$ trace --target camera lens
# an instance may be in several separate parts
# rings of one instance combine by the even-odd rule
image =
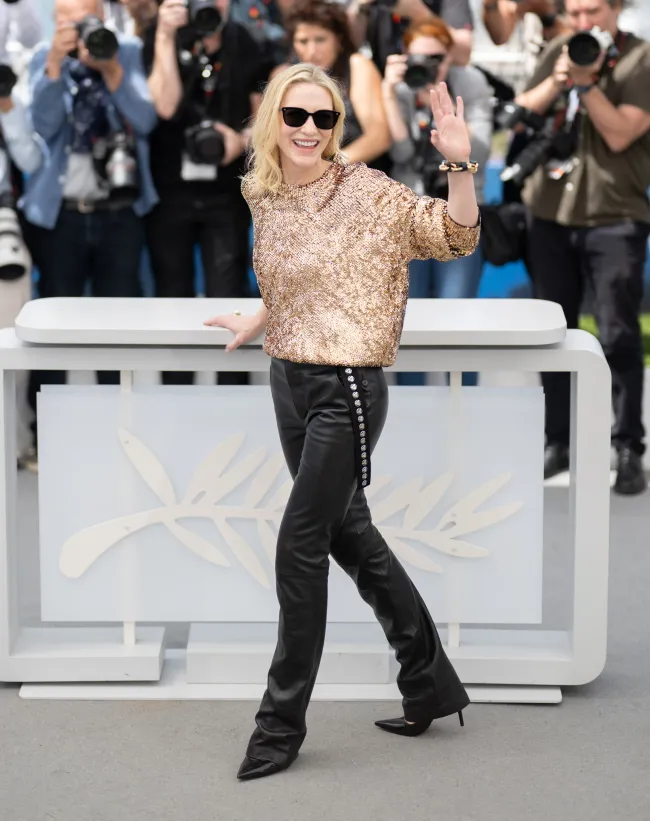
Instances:
[[[431,83],[435,83],[437,78],[439,68],[443,60],[443,55],[410,55],[407,59],[407,68],[404,77],[404,81],[408,87],[414,90],[420,89]]]
[[[222,21],[221,14],[214,4],[214,0],[189,0],[188,8],[190,24],[198,34],[203,35],[211,34],[218,30]]]
[[[588,66],[594,64],[600,55],[601,51],[601,45],[595,36],[587,32],[580,32],[572,37],[568,43],[568,56],[573,63],[578,66]]]
[[[86,46],[90,54],[94,59],[101,60],[105,60],[112,59],[118,51],[118,42],[113,32],[107,29],[103,28],[92,31],[85,42]]]

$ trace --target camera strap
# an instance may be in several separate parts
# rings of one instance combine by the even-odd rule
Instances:
[[[206,53],[201,41],[197,41],[190,51],[194,65],[190,80],[185,84],[184,89],[183,110],[187,107],[193,109],[200,119],[216,119],[216,113],[212,110],[214,102],[217,98],[217,91],[223,92],[224,80],[223,64],[221,60],[212,61]],[[199,102],[196,98],[197,83],[199,84],[203,93],[203,101]],[[221,51],[225,47],[222,42]]]

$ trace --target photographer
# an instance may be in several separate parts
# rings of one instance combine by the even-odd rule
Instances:
[[[542,161],[523,191],[533,217],[528,240],[531,272],[537,297],[561,304],[569,327],[576,329],[586,284],[593,291],[594,309],[602,345],[612,372],[615,420],[612,439],[618,454],[616,492],[628,494],[641,493],[647,485],[642,465],[644,431],[642,422],[643,356],[639,317],[643,288],[643,275],[650,221],[648,194],[650,175],[650,44],[618,29],[620,0],[566,0],[566,17],[576,35],[553,41],[543,56],[528,89],[516,101],[529,110],[545,115],[554,135]],[[547,413],[545,475],[551,476],[568,467],[570,385],[568,374],[543,374]]]
[[[416,194],[448,199],[447,174],[438,170],[442,159],[430,140],[430,132],[435,126],[431,116],[430,90],[437,82],[447,82],[452,100],[461,95],[464,103],[464,114],[470,135],[473,159],[479,163],[479,171],[475,178],[477,198],[481,204],[485,180],[485,165],[490,155],[493,121],[492,92],[484,76],[477,68],[453,66],[451,52],[453,44],[451,32],[441,19],[433,23],[409,27],[404,38],[407,55],[389,55],[383,85],[384,103],[393,141],[391,155],[394,164],[392,176],[412,189]],[[481,253],[478,249],[471,255],[444,263],[434,260],[413,260],[410,266],[409,296],[419,298],[469,298],[477,295],[482,269]],[[424,384],[423,374],[398,374],[398,384]],[[476,384],[476,374],[463,374],[464,384]]]
[[[402,42],[404,34],[409,25],[417,25],[435,22],[437,18],[442,18],[451,31],[454,42],[451,50],[453,62],[459,65],[467,65],[470,59],[473,42],[473,17],[469,0],[352,0],[348,13],[352,22],[355,39],[359,47],[367,42],[370,48],[373,59],[382,75],[385,71],[387,56],[402,52]]]
[[[532,24],[527,31],[527,47],[537,54],[542,43],[548,42],[564,33],[567,29],[558,8],[559,4],[558,0],[483,0],[482,11],[482,21],[494,45],[503,45],[509,41],[518,25],[524,22]]]
[[[231,0],[229,12],[229,19],[246,27],[250,34],[263,46],[269,47],[274,63],[279,64],[287,60],[289,49],[284,24],[284,16],[277,0]]]
[[[30,174],[36,171],[43,159],[41,144],[31,128],[26,112],[15,91],[16,76],[8,65],[2,65],[0,69],[0,328],[13,327],[16,317],[24,305],[31,297],[31,259],[23,238],[18,215],[15,205],[17,193],[15,184],[21,172]],[[16,388],[18,403],[17,421],[18,431],[19,465],[23,465],[30,454],[31,439],[27,421],[29,413],[26,401],[27,374],[21,371],[17,376]]]
[[[206,297],[247,297],[248,242],[250,213],[239,189],[248,137],[246,130],[262,85],[271,72],[272,62],[267,49],[258,43],[243,26],[228,19],[228,0],[195,0],[188,9],[180,0],[165,0],[160,8],[157,26],[145,36],[145,59],[152,67],[148,83],[161,121],[151,137],[151,165],[160,201],[147,220],[148,244],[158,297],[194,297],[194,244],[199,243],[205,278]],[[162,374],[166,384],[182,384],[192,380],[192,373]],[[220,384],[245,383],[247,374],[220,373]]]
[[[149,171],[147,135],[157,120],[142,67],[140,41],[123,38],[104,28],[97,12],[102,10],[95,0],[58,0],[55,9],[56,29],[51,43],[37,47],[30,64],[31,117],[35,130],[45,143],[47,161],[27,179],[22,207],[29,223],[30,247],[40,273],[39,288],[40,297],[82,296],[89,282],[94,296],[111,297],[140,296],[139,269],[144,242],[144,229],[141,218],[157,200]],[[48,372],[32,378],[32,391],[37,390],[39,382],[63,382],[65,374]],[[117,383],[119,374],[102,372],[97,376],[101,383]]]
[[[561,0],[483,0],[482,19],[489,36],[496,45],[506,44],[512,37],[516,28],[520,28],[520,36],[517,44],[525,57],[523,77],[519,78],[525,83],[533,73],[541,52],[550,41],[569,30],[560,12]],[[514,159],[529,143],[529,135],[519,127],[513,132],[505,161],[509,166]],[[503,183],[503,203],[521,203],[521,188],[509,180]],[[523,85],[517,85],[517,89],[522,89]]]

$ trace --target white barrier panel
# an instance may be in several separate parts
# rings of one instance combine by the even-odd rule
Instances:
[[[276,622],[278,616],[272,565],[277,529],[291,484],[281,451],[268,387],[151,387],[124,392],[112,386],[47,386],[39,397],[40,505],[42,618],[47,621],[87,622],[102,621]],[[368,493],[374,520],[422,592],[435,620],[444,623],[541,623],[543,496],[543,395],[541,389],[465,388],[461,395],[441,387],[410,388],[391,388],[389,418],[373,460],[373,481]],[[343,572],[332,561],[328,619],[333,622],[374,622],[374,616]]]

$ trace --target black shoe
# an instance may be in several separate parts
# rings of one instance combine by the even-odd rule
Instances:
[[[546,446],[544,454],[544,478],[548,479],[569,469],[569,450],[568,446],[562,444],[554,443]]]
[[[616,481],[613,488],[616,493],[626,495],[636,495],[644,492],[647,486],[647,481],[643,467],[641,456],[628,447],[621,447],[618,452],[618,460]]]
[[[399,718],[375,721],[375,725],[388,732],[404,736],[413,737],[419,736],[427,730],[434,719],[433,718],[411,723],[407,722],[404,717]],[[459,710],[458,714],[461,726],[465,726],[462,711]]]
[[[285,763],[280,764],[271,761],[252,758],[246,756],[243,761],[238,771],[237,778],[241,780],[250,780],[265,777],[279,772],[288,768],[293,762],[297,756],[287,759]]]

